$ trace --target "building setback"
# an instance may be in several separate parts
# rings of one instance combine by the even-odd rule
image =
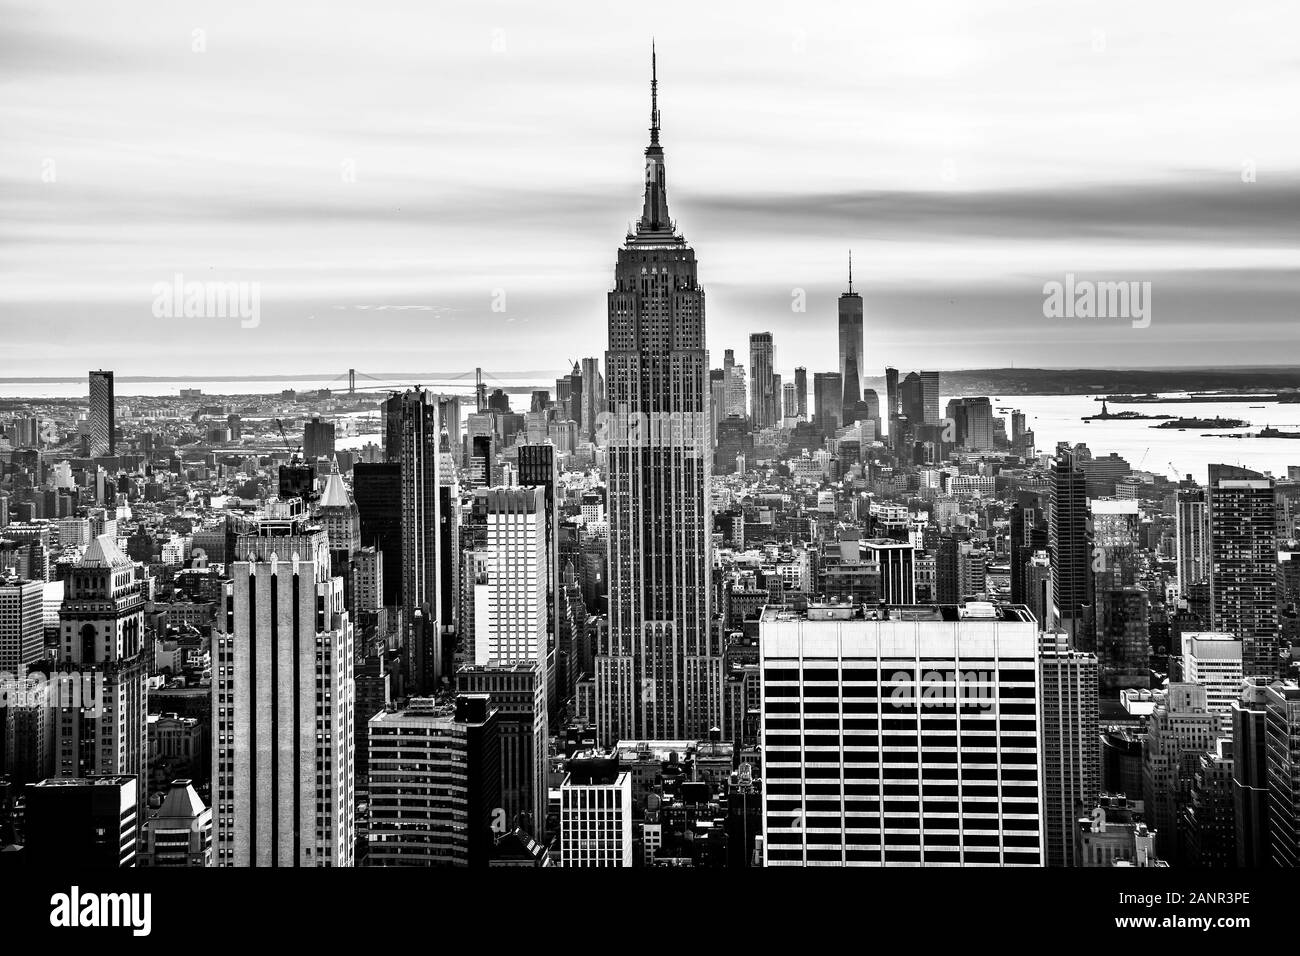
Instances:
[[[618,253],[614,286],[608,295],[607,403],[612,421],[608,443],[609,535],[609,634],[597,671],[597,725],[601,739],[702,737],[721,722],[722,659],[711,625],[711,564],[709,369],[705,338],[704,292],[698,283],[695,256],[667,214],[664,153],[659,141],[657,86],[652,64],[650,145],[645,149],[645,190],[642,216]]]

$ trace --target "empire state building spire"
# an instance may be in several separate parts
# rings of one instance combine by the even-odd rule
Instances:
[[[642,217],[637,225],[637,236],[649,233],[672,233],[673,227],[667,211],[666,182],[663,151],[659,141],[660,117],[657,102],[657,66],[655,48],[652,40],[651,120],[650,142],[645,151],[645,193]]]
[[[652,39],[652,51],[651,112],[651,146],[659,146],[659,113],[657,105],[657,66],[655,45]]]
[[[657,63],[652,45],[650,142],[645,151],[646,173],[643,215],[618,251],[613,285],[607,295],[608,335],[604,387],[607,408],[608,624],[596,662],[595,720],[601,746],[628,739],[702,739],[722,721],[723,679],[722,656],[711,621],[712,518],[710,489],[712,456],[710,371],[705,332],[705,294],[698,280],[695,252],[675,230],[667,212],[657,96]]]

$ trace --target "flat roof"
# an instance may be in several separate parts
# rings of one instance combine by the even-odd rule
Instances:
[[[101,786],[108,786],[119,787],[129,783],[137,783],[137,778],[133,775],[106,775],[104,776],[68,778],[50,778],[31,784],[32,787],[45,788]]]
[[[769,605],[764,608],[760,621],[837,621],[841,620],[876,621],[924,621],[947,622],[975,620],[1033,623],[1034,618],[1026,605],[988,602],[968,602],[964,604],[888,605],[811,602],[804,608],[780,605]]]

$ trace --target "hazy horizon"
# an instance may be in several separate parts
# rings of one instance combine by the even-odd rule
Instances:
[[[1231,372],[1300,370],[1300,365],[1281,363],[1277,364],[1209,365],[1140,365],[1136,366],[1066,365],[1057,366],[1041,365],[968,367],[947,368],[927,365],[926,370],[963,374],[990,372],[1074,371],[1123,372],[1189,372],[1215,370]],[[315,380],[329,377],[346,379],[346,371],[329,370],[321,372],[271,372],[246,374],[177,372],[172,374],[154,375],[114,373],[116,381],[240,381]],[[465,376],[473,373],[473,369],[453,370],[366,371],[365,376],[377,379],[415,378],[423,376]],[[0,376],[0,383],[14,384],[47,382],[54,383],[81,381],[87,377],[84,373],[80,375],[18,376]],[[518,379],[542,378],[567,374],[570,369],[558,367],[546,369],[507,369],[504,374]],[[868,373],[866,379],[884,379],[883,373]],[[904,374],[914,369],[900,369]]]
[[[836,368],[836,303],[853,249],[855,289],[864,296],[867,376],[884,368],[1166,368],[1300,363],[1294,327],[1300,283],[1300,126],[1277,122],[1300,102],[1300,64],[1290,48],[1300,10],[1283,2],[1244,6],[1102,3],[798,7],[769,3],[663,4],[653,22],[625,24],[597,5],[571,5],[562,17],[524,3],[436,8],[411,1],[316,5],[309,26],[295,10],[248,3],[141,0],[133,17],[88,0],[59,5],[0,0],[0,275],[1,375],[75,376],[92,367],[166,378],[321,369],[486,366],[499,376],[603,353],[615,251],[639,211],[652,29],[657,43],[669,209],[697,253],[714,364],[728,347],[747,365],[749,332],[772,331],[778,370]],[[1152,320],[1044,318],[1043,285],[1067,277],[1152,284]],[[158,318],[151,289],[173,280],[257,283],[262,313],[255,329],[232,318]]]

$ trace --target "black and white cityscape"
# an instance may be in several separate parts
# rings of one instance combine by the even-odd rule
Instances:
[[[175,3],[44,5],[0,3],[0,275],[0,868],[85,875],[127,868],[994,868],[1262,870],[1300,863],[1300,274],[1297,13],[1281,5],[959,3],[911,13],[878,5],[665,7],[664,16],[600,7]],[[50,925],[108,926],[73,885]],[[1214,927],[1251,924],[1220,907]]]

